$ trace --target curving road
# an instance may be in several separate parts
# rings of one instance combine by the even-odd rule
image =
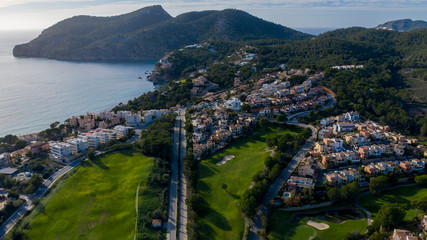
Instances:
[[[256,240],[260,239],[258,232],[263,230],[262,217],[268,215],[268,203],[275,198],[278,193],[285,182],[286,182],[303,158],[304,154],[311,148],[316,140],[317,130],[313,126],[304,124],[300,124],[288,123],[289,124],[295,125],[306,128],[309,127],[312,131],[312,135],[300,149],[279,176],[273,183],[264,197],[257,211],[256,215],[253,220],[248,237],[249,240]]]

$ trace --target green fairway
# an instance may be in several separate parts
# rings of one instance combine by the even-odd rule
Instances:
[[[385,191],[379,196],[369,194],[362,197],[359,202],[361,206],[365,207],[369,211],[372,213],[373,220],[380,209],[382,205],[389,203],[401,203],[408,204],[409,209],[406,212],[405,216],[405,220],[411,220],[415,217],[416,213],[416,209],[411,206],[411,201],[415,200],[420,199],[427,196],[427,188],[423,188],[422,186],[413,186],[409,187],[404,187],[392,190]]]
[[[306,240],[311,238],[317,240],[345,239],[346,235],[354,231],[363,232],[367,226],[367,222],[365,219],[355,220],[347,220],[341,223],[335,223],[318,218],[308,217],[304,218],[297,223],[290,223],[292,216],[295,212],[274,211],[270,222],[269,240]],[[328,224],[330,228],[323,230],[319,230],[306,224],[307,220],[313,220],[320,223],[320,222]],[[298,213],[310,212],[307,210]]]
[[[201,163],[198,172],[200,177],[198,183],[198,190],[207,202],[209,206],[209,213],[201,220],[201,239],[241,239],[244,229],[244,222],[238,204],[244,192],[251,184],[253,175],[263,168],[264,159],[271,153],[265,150],[267,147],[265,141],[268,136],[281,135],[288,133],[295,134],[296,131],[276,126],[269,126],[256,131],[249,136],[232,144],[227,148],[220,151]],[[235,158],[220,166],[215,164],[223,159],[226,155],[234,155]],[[224,183],[227,189],[222,188]]]
[[[136,216],[135,205],[136,190],[139,182],[144,185],[153,164],[153,159],[138,153],[127,152],[109,154],[84,163],[65,183],[57,193],[51,199],[45,207],[44,213],[39,213],[30,223],[30,228],[24,231],[30,239],[132,239],[135,232],[135,220]]]

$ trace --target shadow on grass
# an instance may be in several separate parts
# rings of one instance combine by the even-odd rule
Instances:
[[[208,209],[208,213],[204,218],[204,219],[219,228],[225,231],[231,231],[232,229],[228,222],[228,220],[221,214],[215,210],[211,208]]]
[[[109,170],[109,167],[104,164],[99,157],[94,158],[96,159],[89,160],[89,162],[104,170]]]
[[[226,190],[225,190],[228,194],[229,195],[234,199],[236,200],[240,200],[241,197],[238,195],[232,193]]]
[[[200,179],[201,179],[214,176],[219,172],[218,170],[203,164],[200,164],[199,169],[199,173]]]
[[[205,181],[199,180],[197,183],[197,188],[199,192],[209,192],[211,189],[211,187],[204,182]]]

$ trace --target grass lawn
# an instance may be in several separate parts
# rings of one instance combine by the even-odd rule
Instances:
[[[264,150],[267,148],[265,141],[267,137],[277,135],[281,136],[287,133],[296,134],[295,130],[288,129],[276,126],[268,126],[257,130],[249,136],[234,143],[228,147],[216,153],[206,160],[202,161],[198,171],[200,177],[198,183],[198,190],[207,202],[210,208],[208,214],[204,216],[201,222],[200,229],[201,239],[241,239],[244,229],[244,221],[240,210],[238,204],[245,191],[251,184],[253,175],[263,168],[264,159],[271,153]],[[215,164],[228,155],[234,155],[235,158],[220,166]],[[222,188],[223,183],[227,185],[226,191]]]
[[[415,200],[420,199],[427,196],[427,188],[423,188],[422,186],[412,186],[410,187],[405,187],[383,192],[380,196],[376,196],[371,194],[364,196],[359,201],[360,205],[364,207],[372,213],[372,218],[375,218],[382,205],[389,203],[403,203],[408,204],[409,209],[406,211],[405,220],[412,220],[416,215],[416,209],[410,205],[411,201]]]
[[[341,223],[335,223],[318,218],[308,217],[304,218],[297,223],[291,223],[290,221],[294,212],[274,211],[270,223],[270,227],[269,240],[306,240],[310,238],[318,240],[345,239],[345,236],[349,233],[356,231],[362,232],[367,228],[367,223],[365,219],[355,220],[347,220]],[[306,224],[306,222],[311,219],[317,222],[322,222],[328,224],[330,228],[323,230],[319,230]],[[301,211],[300,213],[309,212],[309,210],[305,211]]]
[[[133,238],[135,231],[135,196],[138,183],[144,184],[153,164],[152,159],[141,154],[130,152],[120,152],[98,157],[91,162],[85,162],[61,187],[46,205],[44,213],[40,213],[30,222],[29,229],[24,231],[30,239],[128,239]]]

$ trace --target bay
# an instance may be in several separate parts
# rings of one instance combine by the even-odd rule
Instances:
[[[56,121],[62,122],[72,116],[82,115],[88,112],[98,112],[110,109],[121,102],[125,103],[129,100],[154,89],[153,83],[147,81],[145,72],[151,72],[154,68],[154,61],[136,62],[73,62],[34,58],[15,58],[12,53],[14,45],[26,42],[36,37],[41,31],[0,31],[0,137],[10,133],[18,135],[35,132],[48,128],[50,124]]]

